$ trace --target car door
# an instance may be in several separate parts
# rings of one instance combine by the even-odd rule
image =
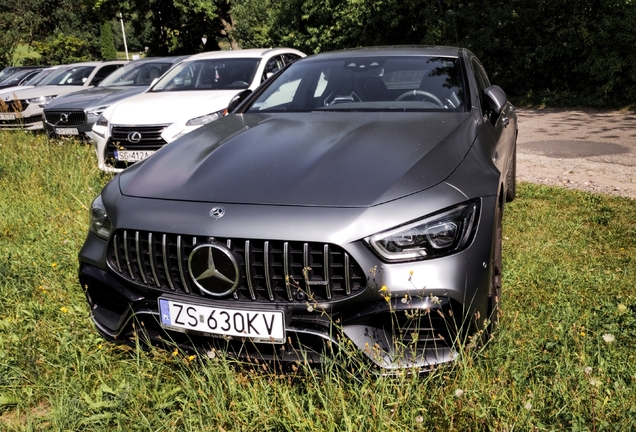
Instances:
[[[502,174],[506,174],[512,154],[510,144],[510,140],[513,135],[514,126],[510,126],[506,113],[510,108],[510,104],[506,104],[502,112],[499,116],[495,116],[484,111],[484,90],[489,87],[491,84],[484,68],[476,57],[471,58],[471,64],[477,88],[480,104],[480,108],[484,122],[484,127],[493,137],[495,144],[495,151],[493,157],[494,162]]]

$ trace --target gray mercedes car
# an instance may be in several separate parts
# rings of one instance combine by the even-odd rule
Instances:
[[[426,367],[455,360],[461,344],[485,340],[497,324],[502,272],[502,217],[505,202],[514,199],[517,117],[503,90],[490,82],[484,68],[470,50],[447,47],[384,47],[349,50],[315,55],[291,64],[252,92],[244,91],[230,103],[230,114],[171,143],[146,160],[123,171],[104,188],[91,207],[90,231],[79,256],[79,278],[91,308],[91,317],[98,331],[109,340],[133,343],[137,335],[150,343],[202,350],[219,350],[229,356],[277,361],[320,361],[342,349],[353,349],[380,368]]]

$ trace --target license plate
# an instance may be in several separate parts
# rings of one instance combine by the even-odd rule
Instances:
[[[133,162],[137,162],[145,159],[155,153],[155,151],[126,151],[116,150],[114,153],[115,159],[119,161]]]
[[[164,298],[159,298],[159,308],[161,316],[161,323],[163,327],[174,329],[195,331],[211,336],[228,336],[248,338],[255,342],[284,343],[285,339],[284,313],[280,311],[267,311],[249,310],[215,307],[191,304]]]
[[[13,113],[0,113],[0,120],[14,120],[16,119],[16,115]]]
[[[56,134],[61,135],[78,135],[79,133],[78,129],[76,128],[56,128],[55,130]]]

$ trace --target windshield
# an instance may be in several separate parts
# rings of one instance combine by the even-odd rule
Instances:
[[[76,67],[72,67],[61,70],[56,73],[52,74],[50,78],[46,79],[47,85],[68,85],[83,86],[95,68],[95,66],[78,66]]]
[[[27,70],[21,70],[7,77],[7,78],[0,82],[1,85],[16,84],[29,75],[37,72],[37,70],[29,69],[25,69]]]
[[[16,69],[12,67],[10,67],[3,69],[0,73],[0,82],[1,82],[6,79],[15,72]]]
[[[172,63],[164,63],[145,62],[136,64],[130,64],[120,68],[102,81],[98,87],[132,86],[149,86],[154,79],[158,78],[166,72],[172,65]]]
[[[252,82],[260,59],[256,58],[223,58],[219,59],[206,59],[183,62],[171,70],[157,82],[150,91],[154,92],[173,91],[204,90],[235,89],[247,89]]]
[[[463,111],[465,103],[461,68],[457,58],[414,56],[388,56],[366,57],[359,58],[300,61],[292,65],[275,80],[257,99],[246,112],[307,112],[319,110],[358,111],[395,111],[444,110]]]
[[[32,77],[22,85],[26,86],[36,86],[40,84],[42,82],[54,72],[58,69],[45,69],[43,70],[42,70],[36,75]]]

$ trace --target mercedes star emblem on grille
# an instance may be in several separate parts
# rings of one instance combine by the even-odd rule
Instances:
[[[68,121],[69,115],[68,113],[61,113],[60,116],[60,122],[65,123],[69,122]]]
[[[230,294],[237,288],[239,281],[239,267],[237,261],[228,249],[219,244],[204,244],[198,246],[192,250],[188,260],[189,271],[192,279],[197,286],[204,292],[212,296],[220,297]]]
[[[141,133],[135,131],[130,133],[129,133],[127,137],[128,141],[132,143],[137,143],[141,141],[142,137]]]
[[[224,207],[214,207],[210,212],[210,216],[214,219],[219,219],[223,217],[225,213],[225,211]]]

